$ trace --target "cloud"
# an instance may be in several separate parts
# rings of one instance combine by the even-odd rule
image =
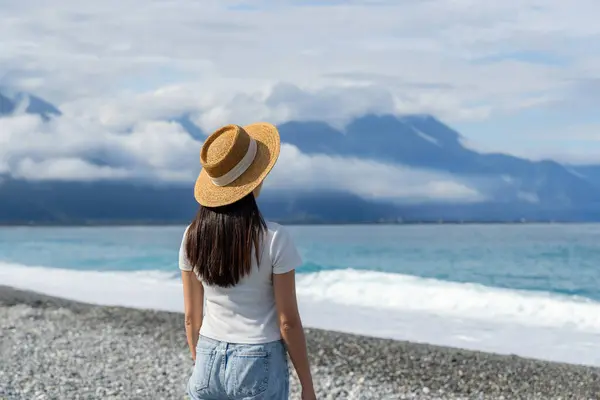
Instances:
[[[593,16],[600,12],[600,5],[593,0],[562,1],[514,0],[493,3],[470,0],[314,2],[285,1],[244,3],[212,0],[179,0],[149,3],[142,0],[109,0],[95,3],[66,0],[53,1],[51,14],[35,0],[3,0],[0,18],[0,34],[3,38],[0,68],[6,75],[0,83],[35,91],[61,104],[92,97],[118,97],[124,92],[143,92],[173,85],[196,88],[198,93],[219,97],[260,91],[286,81],[306,90],[363,86],[377,87],[374,104],[358,97],[347,97],[343,103],[328,102],[325,110],[338,105],[341,113],[362,112],[377,106],[379,101],[399,112],[433,112],[442,118],[454,120],[485,118],[497,111],[510,110],[531,98],[569,96],[567,80],[577,77],[583,79],[595,77],[597,54],[600,30]],[[293,104],[301,115],[314,108],[297,99]],[[548,54],[535,59],[527,54]]]
[[[66,112],[62,116],[54,118],[49,122],[43,122],[39,116],[23,114],[0,118],[0,171],[20,179],[86,181],[131,179],[192,185],[200,169],[199,152],[202,143],[193,139],[178,123],[151,119],[138,122],[127,128],[116,129],[112,120],[101,123],[102,119],[93,115],[79,116]],[[467,202],[483,200],[483,194],[453,176],[360,159],[303,154],[294,146],[283,144],[279,163],[265,184],[268,191],[290,190],[294,191],[337,190],[355,194],[364,198],[408,202],[435,200]]]
[[[584,164],[600,164],[600,122],[591,121],[586,123],[584,119],[574,122],[564,116],[566,113],[570,116],[575,111],[568,109],[555,109],[551,115],[545,116],[542,127],[531,127],[525,135],[511,128],[511,122],[505,121],[505,130],[497,135],[501,139],[496,139],[490,144],[486,144],[479,141],[472,140],[464,136],[460,138],[461,144],[465,147],[481,153],[506,153],[535,161],[546,160],[552,160],[565,164],[579,165]],[[492,126],[478,126],[475,128],[495,133]],[[532,120],[540,117],[530,116]]]
[[[88,117],[73,117],[69,113],[45,123],[39,116],[22,114],[11,117],[0,118],[0,167],[14,177],[30,179],[64,179],[87,180],[117,178],[156,179],[183,182],[189,181],[199,169],[192,161],[198,159],[200,145],[178,123],[152,120],[138,122],[125,131],[111,129]]]
[[[68,158],[50,159],[37,162],[29,158],[25,158],[17,162],[13,177],[31,180],[60,180],[73,181],[84,180],[82,181],[109,179],[121,179],[131,177],[131,173],[125,169],[94,165],[78,158]]]
[[[214,107],[208,107],[200,111],[200,115],[197,119],[198,124],[208,131],[233,120],[242,125],[259,120],[267,120],[277,124],[290,121],[325,121],[335,127],[342,128],[355,117],[366,113],[387,114],[396,113],[395,98],[391,93],[383,88],[371,86],[363,86],[339,88],[332,87],[310,90],[304,90],[292,84],[279,83],[261,92],[238,94]]]
[[[484,196],[475,189],[462,182],[457,178],[437,172],[416,169],[354,158],[334,157],[323,155],[305,155],[294,146],[283,144],[279,161],[266,182],[266,188],[274,190],[298,190],[298,188],[345,191],[367,199],[381,199],[406,202],[437,201],[475,202],[484,200]]]

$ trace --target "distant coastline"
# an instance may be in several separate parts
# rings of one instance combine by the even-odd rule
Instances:
[[[421,225],[542,225],[565,224],[595,224],[600,223],[597,221],[552,220],[513,220],[509,221],[501,220],[439,221],[368,221],[329,221],[325,220],[321,221],[311,221],[291,220],[269,219],[275,222],[286,225],[297,226],[330,226],[345,225],[349,226],[356,225],[408,226]],[[167,221],[155,220],[120,220],[116,221],[84,221],[62,222],[52,221],[46,222],[42,221],[22,222],[4,222],[0,221],[0,227],[101,227],[156,226],[181,226],[190,223],[186,220],[171,220]]]

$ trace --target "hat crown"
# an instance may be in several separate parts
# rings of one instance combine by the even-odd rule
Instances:
[[[202,207],[220,207],[234,203],[247,196],[262,182],[272,169],[276,162],[280,153],[280,138],[277,128],[272,124],[264,122],[258,122],[242,127],[235,125],[227,125],[219,129],[207,137],[200,152],[200,159],[202,168],[194,186],[194,197]]]
[[[208,137],[202,147],[200,158],[201,164],[209,176],[213,179],[221,177],[227,174],[239,164],[247,154],[252,141],[253,141],[249,134],[241,127],[237,125],[227,125],[216,131]]]

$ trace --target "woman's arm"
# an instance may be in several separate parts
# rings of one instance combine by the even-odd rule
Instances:
[[[185,323],[186,334],[189,347],[194,361],[196,360],[196,348],[199,336],[199,332],[202,324],[204,299],[204,290],[202,284],[197,278],[193,271],[181,271],[182,276],[184,297]]]
[[[315,399],[312,377],[309,364],[306,342],[303,328],[297,305],[295,281],[295,270],[286,273],[273,275],[273,281],[275,300],[279,318],[280,328],[283,339],[287,346],[288,352],[295,368],[302,387],[302,399]]]

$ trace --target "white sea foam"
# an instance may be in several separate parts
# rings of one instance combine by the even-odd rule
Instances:
[[[455,283],[395,274],[347,270],[298,275],[298,293],[301,310],[305,324],[309,326],[384,337],[503,353],[513,353],[525,356],[576,363],[600,365],[600,303],[586,300],[548,294],[500,289],[471,284]],[[161,271],[107,272],[70,270],[0,263],[0,284],[93,303],[175,311],[183,311],[181,285],[175,274]]]
[[[298,278],[298,292],[303,296],[316,300],[388,310],[388,312],[401,311],[424,312],[440,316],[458,317],[497,322],[509,322],[537,326],[560,327],[600,333],[600,303],[589,300],[543,293],[494,288],[476,284],[450,282],[398,274],[350,270],[337,270],[305,275]]]

